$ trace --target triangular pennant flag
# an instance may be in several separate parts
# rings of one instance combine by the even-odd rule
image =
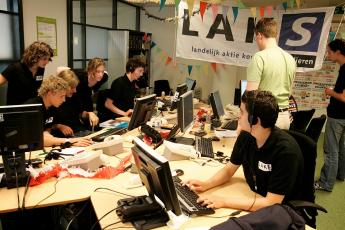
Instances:
[[[168,56],[166,61],[165,64],[166,65],[168,65],[172,60],[173,59],[169,56]]]
[[[236,7],[232,7],[234,18],[234,24],[236,20],[236,19],[238,15],[238,9],[240,8]]]
[[[241,0],[238,0],[238,7],[241,9],[247,8],[246,7]]]
[[[229,9],[229,6],[222,5],[222,14],[225,21],[226,21],[227,14]]]
[[[296,0],[297,7],[300,8],[301,1],[300,0]]]
[[[156,46],[156,44],[153,40],[151,43],[151,49]]]
[[[206,63],[203,67],[204,71],[203,72],[204,76],[208,76],[209,71],[209,67]]]
[[[160,10],[159,8],[160,12],[165,5],[166,0],[160,0]]]
[[[188,71],[189,75],[190,75],[193,68],[193,66],[192,65],[188,65]]]
[[[256,7],[252,7],[250,8],[252,16],[255,18],[256,18]]]
[[[200,14],[203,21],[203,16],[207,6],[207,3],[205,2],[200,1]]]
[[[263,18],[265,13],[265,7],[261,6],[263,7],[260,7],[260,17]]]
[[[177,10],[180,3],[181,0],[175,0],[175,6]]]
[[[287,7],[288,7],[288,3],[287,2],[283,2],[282,4],[285,11],[286,11]]]
[[[215,19],[218,13],[218,4],[213,4],[211,5],[212,11],[213,19]]]
[[[217,64],[215,63],[211,63],[211,66],[215,73],[216,71],[217,73]]]
[[[157,49],[157,53],[161,53],[162,52],[161,48],[157,47],[156,51]]]
[[[266,8],[267,14],[270,18],[272,15],[273,7],[271,6],[267,6]]]
[[[290,0],[290,8],[294,8],[294,6],[295,0]]]
[[[197,71],[200,72],[201,65],[196,65]]]
[[[329,32],[329,41],[333,41],[335,39],[336,33],[334,32]]]
[[[341,32],[340,35],[341,33],[341,38],[344,39],[345,39],[345,32]]]
[[[192,16],[193,12],[194,2],[196,0],[187,0],[187,3],[189,12],[189,16]]]

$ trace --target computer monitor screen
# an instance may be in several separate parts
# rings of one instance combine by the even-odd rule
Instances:
[[[13,152],[11,151],[20,152],[31,151],[43,149],[43,123],[42,104],[28,104],[24,105],[16,105],[0,106],[0,148],[5,152]]]
[[[177,102],[180,96],[188,91],[188,88],[186,83],[184,83],[179,85],[178,85],[176,89],[176,91],[171,104],[170,111],[171,111],[177,108]]]
[[[214,91],[216,92],[211,93],[209,97],[209,101],[211,105],[214,117],[215,118],[220,119],[220,117],[224,115],[224,110],[220,96],[219,91]]]
[[[142,141],[136,137],[134,139],[134,147],[132,148],[132,152],[136,165],[138,169],[139,175],[146,188],[148,192],[150,197],[157,201],[156,197],[160,199],[158,200],[163,203],[167,211],[171,211],[178,216],[182,214],[172,178],[169,163],[167,159],[156,152]]]
[[[192,79],[188,77],[186,79],[186,84],[188,88],[188,92],[190,90],[194,90],[194,89],[196,85],[196,80]]]
[[[241,96],[242,96],[246,89],[247,85],[247,80],[240,80],[240,82]]]
[[[138,127],[151,119],[156,103],[156,96],[157,95],[153,94],[140,98],[138,98],[135,104],[133,112],[128,126],[128,130],[131,130]]]
[[[193,91],[191,90],[187,92],[180,96],[180,98],[178,102],[177,110],[178,118],[178,125],[181,130],[181,132],[184,132],[192,125],[193,121]]]

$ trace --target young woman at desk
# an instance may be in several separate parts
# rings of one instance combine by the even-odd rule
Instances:
[[[247,199],[240,199],[233,197],[218,197],[211,194],[207,195],[201,195],[197,201],[210,208],[230,208],[250,211],[254,211],[264,207],[294,199],[299,199],[299,191],[303,170],[303,157],[299,147],[295,140],[286,132],[274,126],[278,116],[279,108],[275,97],[269,91],[254,91],[246,91],[241,100],[239,124],[242,130],[236,141],[229,163],[212,177],[208,181],[191,180],[187,181],[186,185],[196,192],[202,192],[229,182],[229,181],[242,164],[246,181],[255,195],[251,198]]]

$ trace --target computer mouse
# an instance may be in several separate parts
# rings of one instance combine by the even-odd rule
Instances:
[[[175,169],[176,174],[177,176],[181,176],[184,175],[184,171],[181,169]]]
[[[220,139],[216,136],[212,136],[211,139],[212,137],[212,141],[220,141]]]

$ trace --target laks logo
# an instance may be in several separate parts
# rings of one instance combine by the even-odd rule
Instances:
[[[317,52],[319,44],[324,21],[326,12],[318,12],[316,13],[311,13],[289,14],[284,14],[282,18],[281,28],[279,40],[279,45],[282,49],[287,50],[294,51],[298,51]]]

